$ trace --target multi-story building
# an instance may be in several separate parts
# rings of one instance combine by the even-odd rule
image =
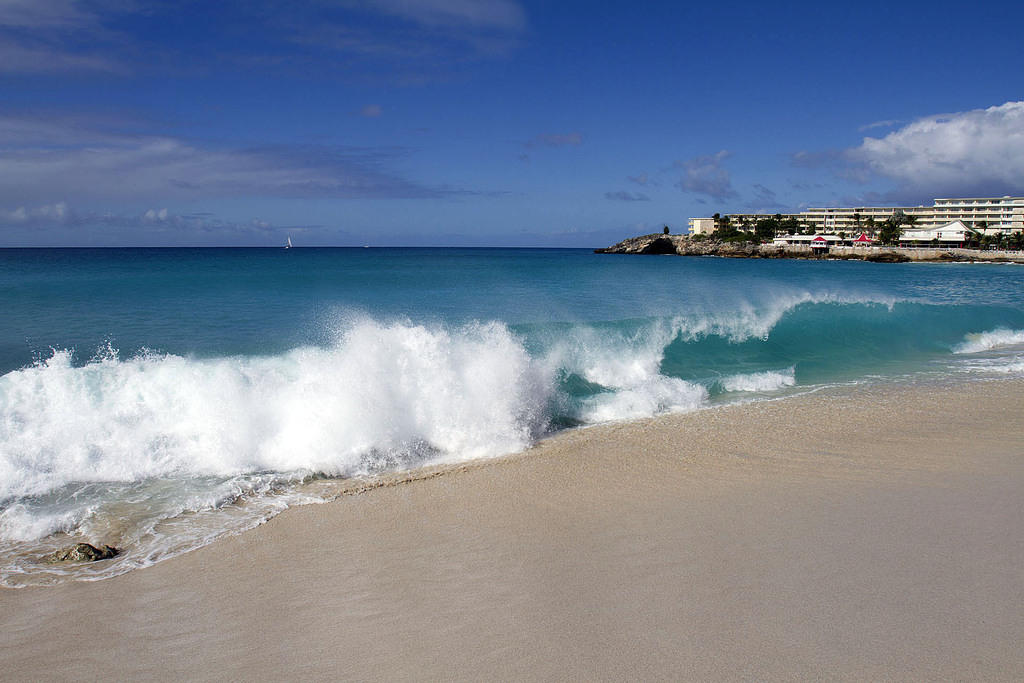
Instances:
[[[839,207],[811,208],[799,213],[779,214],[783,219],[794,218],[803,226],[813,227],[817,231],[825,233],[856,232],[864,229],[872,222],[877,225],[899,212],[913,218],[915,227],[924,229],[943,226],[958,220],[971,228],[990,234],[1000,232],[1007,233],[1024,229],[1024,197],[1005,196],[1000,198],[937,198],[932,206],[900,207]],[[691,234],[710,234],[715,229],[714,218],[690,218]],[[745,222],[752,226],[760,219],[771,217],[763,214],[729,214],[730,221],[735,226]]]

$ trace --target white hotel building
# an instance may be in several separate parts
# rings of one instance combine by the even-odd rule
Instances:
[[[1002,233],[1024,230],[1024,197],[1005,196],[998,198],[937,198],[932,207],[897,207],[810,208],[797,214],[781,214],[783,218],[794,218],[803,226],[813,226],[816,231],[824,233],[857,232],[864,229],[869,217],[878,225],[899,211],[916,218],[915,228],[923,229],[941,227],[958,220],[968,226],[988,234]],[[714,218],[690,218],[689,223],[691,234],[710,234],[715,228]],[[732,225],[737,227],[745,220],[752,228],[757,220],[774,217],[770,214],[728,214]]]

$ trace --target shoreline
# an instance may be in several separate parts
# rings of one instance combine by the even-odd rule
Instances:
[[[990,262],[995,263],[1024,263],[1024,252],[992,251],[948,247],[850,246],[834,246],[817,251],[808,245],[755,244],[746,242],[724,242],[712,239],[696,241],[690,239],[688,235],[651,234],[626,239],[610,247],[595,249],[593,253],[602,254],[713,256],[729,258],[818,260],[852,260],[887,263],[924,262],[968,263]]]
[[[411,481],[374,484],[325,504],[294,507],[255,529],[140,570],[98,582],[0,590],[0,626],[7,635],[0,662],[13,678],[65,678],[76,662],[87,661],[94,676],[197,678],[252,675],[447,678],[671,677],[675,678],[912,677],[1020,678],[1024,662],[1015,645],[1024,637],[1019,567],[1024,565],[1023,503],[1024,439],[1016,425],[1024,398],[1024,380],[1002,379],[941,386],[852,386],[766,401],[564,431],[519,454],[418,473]]]

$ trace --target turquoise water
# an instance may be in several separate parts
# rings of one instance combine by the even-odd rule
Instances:
[[[316,481],[514,452],[558,428],[703,408],[722,402],[771,398],[833,383],[868,381],[932,381],[1024,375],[1024,268],[997,264],[903,264],[596,255],[582,250],[444,249],[65,249],[61,250],[0,250],[0,295],[4,302],[0,346],[0,580],[11,585],[59,579],[63,575],[104,576],[159,560],[267,518],[289,504],[318,499]],[[41,552],[71,539],[108,543],[127,549],[120,559],[86,570],[56,570],[37,563]]]

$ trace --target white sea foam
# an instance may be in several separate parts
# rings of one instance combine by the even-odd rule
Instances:
[[[745,374],[739,374],[727,377],[721,380],[722,388],[728,392],[769,392],[796,385],[795,368],[791,368],[784,371],[768,371]]]
[[[277,357],[204,360],[149,354],[121,361],[108,355],[79,368],[72,365],[72,353],[60,350],[37,365],[0,377],[0,498],[43,494],[70,482],[127,482],[166,476],[229,476],[258,471],[307,471],[341,475],[363,472],[380,464],[407,465],[432,457],[469,458],[495,455],[524,448],[543,426],[543,411],[548,385],[516,337],[500,324],[471,325],[454,331],[412,325],[363,322],[349,328],[332,348],[301,348]]]
[[[94,507],[87,506],[69,510],[51,511],[30,510],[26,505],[18,503],[0,511],[0,538],[15,541],[32,541],[59,532],[71,532],[93,513]]]
[[[1013,330],[1001,328],[985,332],[966,335],[965,341],[954,348],[954,352],[960,354],[972,354],[1009,346],[1024,345],[1024,330]]]
[[[707,391],[701,386],[661,374],[660,368],[665,350],[678,333],[678,326],[665,321],[653,321],[639,329],[611,330],[592,327],[577,327],[565,333],[561,339],[549,348],[543,360],[548,375],[558,371],[573,373],[608,390],[586,398],[577,409],[576,418],[586,423],[640,418],[660,413],[693,410],[702,406],[707,398]]]

